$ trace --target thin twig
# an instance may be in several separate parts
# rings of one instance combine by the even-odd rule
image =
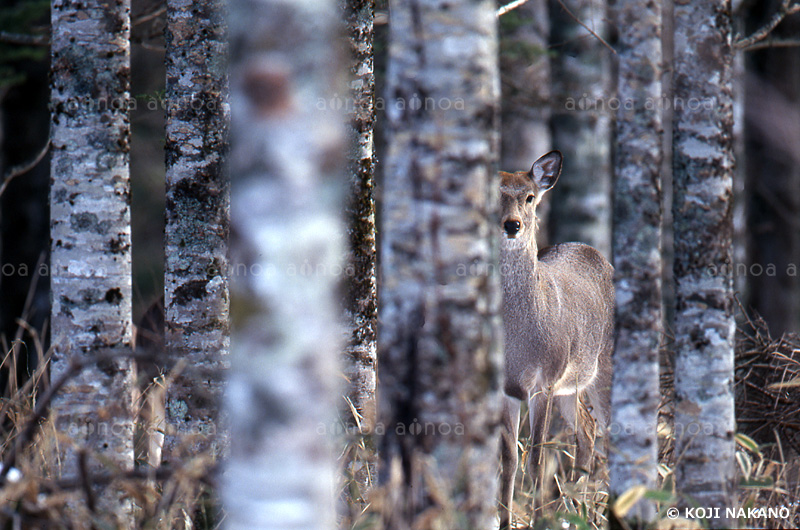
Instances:
[[[593,36],[597,39],[607,48],[616,55],[616,51],[603,38],[590,28],[582,21],[564,4],[563,0],[557,0],[562,9],[580,25],[585,29]]]
[[[778,25],[786,16],[800,12],[800,4],[790,5],[792,0],[783,0],[779,9],[765,25],[760,28],[748,37],[744,38],[740,38],[735,41],[734,47],[738,49],[748,49],[756,43],[766,38]]]
[[[145,469],[139,468],[118,471],[114,473],[101,472],[92,475],[92,485],[107,485],[116,480],[155,480],[160,482],[173,478],[178,472],[186,474],[184,468],[174,468],[168,465],[162,465],[156,468]],[[40,484],[41,489],[47,493],[82,488],[81,479],[75,477],[52,480],[43,480]],[[211,488],[217,487],[216,478],[220,470],[219,462],[215,462],[204,469],[196,478],[205,485]]]
[[[146,50],[151,51],[162,53],[165,52],[165,46],[159,45],[150,44],[144,41],[140,40],[132,41],[134,45],[135,44],[141,47]]]
[[[51,143],[48,141],[34,159],[28,162],[10,168],[6,174],[0,187],[0,197],[2,196],[10,182],[15,178],[29,171],[39,164],[48,152]]]
[[[145,13],[135,18],[131,21],[131,25],[134,26],[142,24],[156,18],[165,13],[167,9],[166,6],[164,6],[155,9],[149,13]]]
[[[523,5],[529,1],[527,0],[515,0],[502,7],[497,10],[496,15],[498,17],[502,16],[511,11]]]
[[[90,478],[90,474],[87,461],[87,453],[85,448],[80,448],[78,452],[78,463],[80,483],[85,495],[87,508],[91,514],[95,515],[97,506],[96,501],[96,497],[92,489],[92,484]]]

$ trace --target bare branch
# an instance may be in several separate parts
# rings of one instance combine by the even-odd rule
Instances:
[[[51,143],[48,141],[34,159],[28,162],[12,167],[6,174],[0,187],[0,197],[3,195],[8,185],[14,178],[27,172],[34,168],[44,157],[48,151]]]
[[[767,23],[748,37],[735,39],[734,47],[737,49],[752,49],[753,45],[760,41],[764,40],[780,23],[787,16],[800,12],[800,4],[791,5],[791,0],[783,0],[779,9]]]
[[[800,47],[800,39],[787,39],[773,40],[769,39],[761,42],[757,42],[751,45],[740,49],[746,52],[769,48],[777,48]]]
[[[0,31],[0,42],[10,44],[32,46],[49,46],[50,43],[48,35],[36,35],[22,34],[3,31]]]
[[[515,0],[502,7],[497,10],[496,15],[498,18],[515,9],[523,5],[529,1],[527,0]]]
[[[585,29],[593,36],[597,39],[608,49],[614,54],[616,55],[616,52],[610,44],[582,21],[564,4],[563,0],[558,0],[559,4],[566,13],[571,17],[581,26]]]

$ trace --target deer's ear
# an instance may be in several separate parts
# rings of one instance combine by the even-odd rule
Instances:
[[[533,165],[529,173],[529,175],[540,192],[546,191],[554,186],[561,172],[562,166],[562,154],[558,151],[551,151],[538,159]]]

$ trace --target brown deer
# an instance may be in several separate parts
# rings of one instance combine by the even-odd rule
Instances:
[[[554,186],[561,172],[562,156],[557,150],[538,158],[529,172],[499,173],[502,211],[501,265],[505,343],[505,399],[503,415],[504,430],[501,440],[502,478],[500,528],[510,527],[514,480],[518,462],[517,445],[521,400],[528,401],[532,441],[528,467],[533,477],[541,462],[542,446],[545,439],[551,399],[556,401],[563,416],[572,425],[576,435],[575,467],[590,469],[594,449],[595,433],[602,434],[607,424],[610,410],[611,352],[613,347],[614,303],[613,268],[599,252],[590,246],[578,243],[559,244],[539,251],[536,242],[537,219],[536,208],[544,193]]]

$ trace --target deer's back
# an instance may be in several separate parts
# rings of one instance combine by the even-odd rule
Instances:
[[[555,394],[570,394],[594,381],[596,375],[605,385],[613,343],[614,294],[613,283],[613,268],[598,251],[587,245],[576,243],[566,243],[542,249],[539,253],[539,261],[532,296],[529,300],[519,299],[504,302],[513,305],[506,312],[506,393],[524,400],[538,385],[551,386]]]

